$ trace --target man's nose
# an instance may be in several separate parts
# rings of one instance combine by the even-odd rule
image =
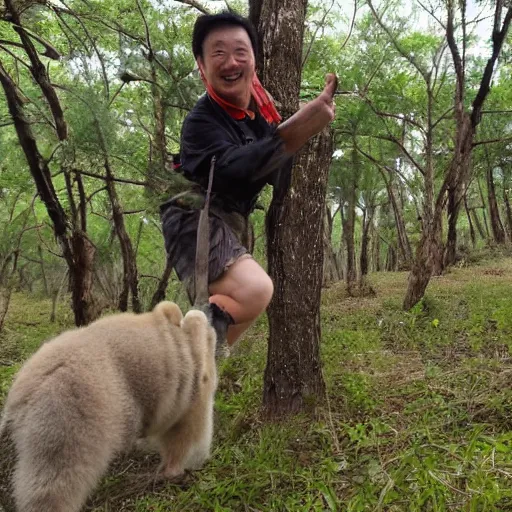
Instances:
[[[238,61],[235,54],[233,53],[229,53],[231,54],[228,54],[224,63],[224,67],[229,68],[229,67],[238,66]]]

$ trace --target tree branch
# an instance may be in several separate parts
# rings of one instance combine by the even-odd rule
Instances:
[[[494,21],[494,28],[492,36],[493,43],[492,50],[492,54],[487,63],[484,72],[478,92],[472,104],[473,108],[471,115],[471,122],[474,127],[478,125],[481,119],[481,111],[485,100],[490,90],[490,83],[493,75],[494,67],[500,53],[512,19],[512,4],[508,8],[500,31],[499,26],[501,19],[501,8],[502,4],[501,0],[497,0]]]
[[[56,124],[57,133],[60,140],[65,140],[67,137],[67,126],[64,119],[64,115],[59,100],[55,91],[51,84],[47,71],[40,59],[38,53],[27,32],[21,25],[19,14],[14,7],[13,0],[4,0],[8,11],[11,16],[13,23],[13,28],[18,34],[31,63],[30,69],[34,79],[39,86],[48,103]]]
[[[472,147],[475,147],[481,145],[496,143],[503,142],[507,142],[512,141],[512,136],[508,137],[501,138],[486,140],[473,142]]]
[[[98,179],[105,181],[112,181],[121,183],[134,185],[147,187],[147,183],[139,181],[120,178],[109,178],[105,176],[85,171],[77,169],[73,169],[73,171],[82,175]]]
[[[203,5],[195,0],[174,0],[176,1],[183,4],[190,6],[200,11],[201,13],[206,14],[211,14],[211,11],[208,9]]]

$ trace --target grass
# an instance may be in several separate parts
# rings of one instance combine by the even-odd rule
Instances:
[[[433,279],[424,300],[410,312],[400,310],[408,275],[404,273],[371,274],[369,280],[377,295],[371,298],[348,298],[341,283],[324,290],[322,305],[322,354],[329,401],[315,418],[301,416],[270,424],[261,419],[260,408],[266,353],[266,326],[263,318],[223,365],[216,403],[216,430],[213,456],[204,469],[189,476],[180,486],[154,481],[156,462],[150,455],[133,455],[119,460],[90,501],[89,510],[98,511],[368,511],[512,511],[512,259],[482,261],[476,266],[454,269],[443,277]],[[73,322],[65,303],[59,307],[56,324],[48,324],[50,303],[16,294],[0,344],[0,401],[20,363],[44,340]]]

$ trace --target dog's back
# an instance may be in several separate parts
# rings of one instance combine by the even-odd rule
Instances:
[[[181,312],[174,304],[162,303],[153,312],[141,315],[123,314],[104,318],[85,328],[69,331],[42,346],[26,363],[17,375],[7,399],[3,416],[4,428],[8,429],[15,445],[17,457],[14,478],[14,492],[18,511],[26,512],[78,512],[89,494],[116,454],[129,448],[137,438],[169,428],[184,415],[193,403],[194,388],[197,384],[196,373],[202,371],[210,343],[206,334],[202,334],[192,341],[181,326]],[[201,320],[205,333],[208,327],[205,315]],[[201,357],[193,357],[194,349]]]

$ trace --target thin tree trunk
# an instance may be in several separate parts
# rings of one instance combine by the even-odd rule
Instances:
[[[49,297],[49,290],[47,281],[46,276],[44,261],[42,249],[40,244],[38,244],[38,254],[40,263],[41,275],[43,283],[43,287],[45,295]]]
[[[509,195],[507,189],[507,185],[506,187],[504,182],[503,191],[503,199],[505,207],[506,216],[507,222],[507,233],[509,241],[512,241],[512,210],[509,199]]]
[[[131,291],[132,303],[132,310],[137,313],[141,312],[141,307],[138,292],[138,274],[135,254],[132,243],[125,226],[123,213],[119,201],[116,189],[113,180],[113,174],[107,158],[105,158],[105,167],[107,179],[107,191],[112,208],[113,221],[120,244],[123,262],[123,275],[124,279],[123,288],[119,300],[119,310],[126,311],[128,307],[128,301],[129,291]]]
[[[505,244],[505,231],[500,217],[493,175],[492,168],[489,158],[488,151],[486,151],[487,163],[486,177],[487,185],[487,194],[491,227],[495,244]]]
[[[333,218],[331,217],[330,208],[327,203],[325,209],[324,232],[324,254],[323,277],[323,286],[327,286],[332,283],[340,280],[340,274],[335,253],[332,244],[332,234]]]
[[[473,248],[477,247],[476,246],[476,236],[471,217],[471,213],[468,206],[467,199],[467,194],[465,194],[464,197],[464,201],[465,209],[469,225],[471,239]]]
[[[478,215],[478,208],[474,208],[469,211],[472,213],[473,220],[479,234],[482,239],[482,240],[486,240],[486,235]]]
[[[371,267],[372,271],[377,272],[381,272],[381,254],[380,256],[381,242],[380,238],[378,235],[378,227],[376,227],[372,224],[371,228],[372,234],[370,238],[372,246],[371,253],[372,257],[371,258]]]
[[[413,258],[412,251],[405,225],[405,221],[403,215],[403,209],[398,205],[391,178],[386,178],[384,172],[381,172],[385,182],[386,188],[395,220],[398,242],[398,246],[401,258],[406,268],[410,268]]]
[[[485,229],[485,235],[482,236],[482,238],[488,241],[490,240],[490,233],[489,226],[487,220],[486,209],[486,205],[482,188],[480,180],[476,180],[478,181],[478,185],[482,206],[483,226]]]
[[[166,262],[166,266],[164,272],[152,297],[151,302],[151,307],[150,305],[151,311],[160,302],[165,299],[166,292],[168,284],[173,268],[171,264],[169,259],[167,257]]]

